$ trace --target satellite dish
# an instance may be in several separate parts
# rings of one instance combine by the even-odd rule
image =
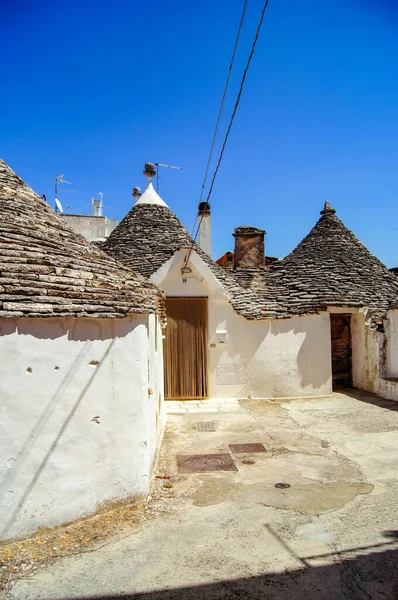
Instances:
[[[63,213],[63,209],[62,205],[58,199],[56,197],[55,200],[56,207],[60,213]]]

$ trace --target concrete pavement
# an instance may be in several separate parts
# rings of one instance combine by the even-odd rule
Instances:
[[[115,538],[99,549],[56,561],[29,578],[19,580],[8,593],[7,600],[32,599],[144,598],[148,600],[197,598],[326,599],[398,599],[398,405],[362,392],[348,392],[311,400],[301,399],[284,402],[252,401],[172,405],[156,472],[169,479],[156,479],[145,517],[136,530],[123,539]],[[221,455],[228,455],[238,470],[178,473],[176,457]],[[236,452],[230,444],[263,444],[265,452]],[[206,469],[213,464],[209,458],[202,467]],[[275,487],[280,482],[291,487]]]

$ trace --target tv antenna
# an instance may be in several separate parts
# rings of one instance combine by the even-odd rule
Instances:
[[[156,162],[155,165],[157,167],[156,180],[156,190],[158,193],[159,189],[159,167],[166,168],[181,170],[182,170],[182,167],[170,165],[168,164],[164,164]]]
[[[54,180],[54,188],[55,212],[59,212],[63,213],[63,208],[61,203],[58,198],[58,192],[75,192],[75,190],[58,189],[61,184],[70,184],[71,186],[71,182],[69,182],[63,179],[63,174],[60,175],[56,176]]]

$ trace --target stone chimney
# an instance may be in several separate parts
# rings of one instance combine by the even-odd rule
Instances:
[[[200,202],[198,208],[198,222],[199,226],[198,237],[198,243],[202,250],[211,258],[212,247],[211,226],[211,221],[210,204],[206,202]]]
[[[235,229],[233,235],[235,238],[234,269],[264,268],[265,264],[265,255],[264,236],[267,231],[251,226],[240,226]]]

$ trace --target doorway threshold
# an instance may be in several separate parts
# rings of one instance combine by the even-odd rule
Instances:
[[[246,412],[237,399],[221,399],[219,398],[215,399],[209,398],[204,400],[165,400],[165,403],[167,414],[193,414],[220,413],[233,412],[246,413]]]

